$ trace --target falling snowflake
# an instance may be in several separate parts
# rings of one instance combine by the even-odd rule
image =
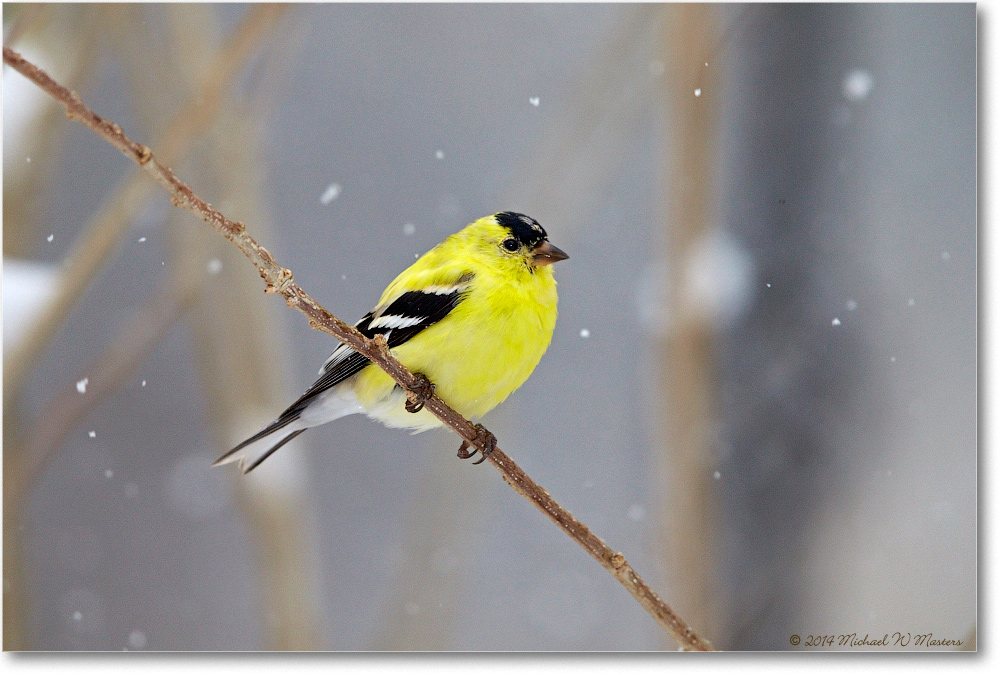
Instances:
[[[320,202],[322,205],[326,205],[330,203],[339,196],[342,187],[336,183],[331,183],[320,197]]]

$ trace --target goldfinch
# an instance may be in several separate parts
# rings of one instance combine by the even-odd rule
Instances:
[[[412,371],[428,378],[438,396],[466,418],[478,419],[502,402],[528,378],[549,346],[557,317],[557,288],[550,265],[569,256],[549,242],[545,230],[533,218],[513,212],[502,212],[476,220],[423,255],[388,285],[375,308],[355,325],[369,339],[381,332],[395,356]],[[443,425],[440,420],[419,405],[409,405],[405,392],[382,369],[346,345],[340,345],[320,368],[319,379],[269,425],[218,459],[215,465],[237,461],[244,474],[252,470],[273,453],[308,428],[360,412],[390,427],[409,429],[416,433]]]

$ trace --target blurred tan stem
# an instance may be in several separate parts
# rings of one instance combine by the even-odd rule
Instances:
[[[718,629],[713,608],[716,569],[717,508],[712,495],[712,435],[716,425],[714,339],[710,316],[697,306],[689,272],[693,257],[711,228],[718,108],[720,104],[718,66],[706,67],[715,44],[715,9],[707,5],[690,4],[665,7],[663,50],[669,78],[664,93],[668,133],[663,195],[664,213],[663,258],[668,259],[669,321],[660,349],[659,377],[663,404],[659,437],[665,440],[657,453],[660,503],[660,550],[671,586],[679,590],[677,602],[696,629],[710,632]]]
[[[715,41],[716,10],[708,5],[686,4],[665,7],[664,63],[668,64],[669,82],[663,91],[666,101],[668,136],[666,164],[670,175],[664,179],[664,258],[669,260],[669,324],[660,349],[659,378],[664,393],[661,423],[666,425],[658,435],[664,441],[657,451],[660,485],[660,557],[666,562],[671,588],[677,589],[679,606],[697,630],[712,633],[718,630],[713,609],[716,568],[717,508],[712,495],[712,434],[718,420],[714,397],[716,373],[713,350],[713,329],[707,314],[695,305],[688,273],[691,258],[711,227],[711,197],[715,179],[715,158],[720,80],[717,66],[705,67]]]
[[[191,327],[203,390],[218,447],[224,450],[254,431],[290,399],[286,342],[275,307],[253,282],[238,252],[210,230],[189,221],[178,225],[174,243],[176,256],[183,257],[195,272],[211,264],[217,271],[203,288],[192,313]],[[248,479],[234,475],[239,491],[238,505],[245,513],[258,563],[257,583],[263,595],[260,613],[265,619],[268,650],[311,650],[320,648],[320,609],[317,597],[311,543],[316,538],[307,536],[306,527],[310,520],[301,488],[306,481],[296,462],[299,457],[286,451],[268,461],[277,461],[272,470]],[[270,231],[262,202],[264,165],[258,141],[260,121],[246,109],[235,107],[224,115],[224,130],[207,145],[211,174],[217,184],[216,192],[233,205],[233,210],[251,215],[262,232]]]
[[[199,373],[215,442],[222,452],[247,434],[289,399],[286,349],[276,311],[248,276],[238,253],[212,232],[186,219],[177,219],[170,231],[173,251],[183,276],[200,276],[210,267],[213,271],[193,307],[190,325]],[[319,648],[319,609],[310,554],[313,538],[306,535],[306,525],[310,520],[301,490],[305,481],[295,462],[297,456],[287,452],[273,460],[286,466],[248,480],[237,480],[238,503],[249,527],[258,564],[255,582],[263,594],[259,614],[264,621],[267,650],[307,650]],[[263,201],[265,163],[260,146],[261,106],[232,99],[216,116],[217,121],[195,153],[191,153],[190,163],[198,168],[203,183],[234,211],[253,218],[262,231],[270,231]],[[195,87],[199,72],[211,59],[212,28],[218,24],[218,9],[205,6],[195,11],[180,5],[163,7],[172,30],[168,45],[179,45],[163,55],[176,74],[171,85],[186,90]],[[156,120],[156,90],[150,90],[140,68],[133,80],[145,118]],[[132,50],[142,49],[142,42],[131,42]]]
[[[28,433],[24,455],[13,474],[18,476],[17,503],[23,507],[24,489],[32,486],[37,482],[46,463],[83,418],[121,387],[128,375],[132,374],[148,353],[158,342],[194,299],[203,282],[202,278],[191,276],[170,284],[143,307],[136,311],[101,354],[77,373],[78,377],[69,382],[43,409],[34,426]],[[80,393],[76,386],[76,380],[83,377],[88,379],[86,392]]]
[[[35,363],[58,332],[69,313],[99,270],[114,252],[139,211],[153,191],[153,187],[140,170],[134,170],[117,188],[104,199],[101,206],[77,239],[68,255],[58,282],[55,296],[36,320],[29,333],[15,345],[11,354],[4,361],[4,405],[21,388]],[[254,6],[226,44],[203,84],[162,135],[157,145],[161,157],[168,162],[176,161],[198,134],[206,128],[217,112],[233,78],[269,31],[273,31],[284,6],[262,4]]]
[[[653,37],[662,14],[651,4],[622,5],[624,18],[592,58],[568,100],[547,124],[541,142],[533,145],[530,153],[515,176],[506,202],[532,214],[550,230],[571,231],[586,221],[593,209],[605,199],[606,185],[617,177],[616,170],[626,159],[620,148],[637,133],[650,98],[656,94],[653,85],[656,81],[645,67],[637,69],[635,65]]]
[[[4,29],[4,43],[12,45],[17,43],[24,34],[30,32],[46,20],[48,5],[41,3],[16,3],[11,3],[4,12],[7,25]]]
[[[490,509],[483,504],[491,498],[494,481],[486,482],[480,475],[470,476],[459,462],[437,456],[428,447],[428,452],[414,453],[425,462],[414,498],[406,516],[402,560],[392,585],[393,589],[385,605],[384,617],[370,647],[374,650],[449,650],[458,628],[454,623],[460,600],[468,585],[468,570],[474,566],[470,551],[474,549],[474,539]],[[440,436],[435,435],[424,444],[440,446]]]
[[[44,199],[54,171],[61,161],[61,149],[66,140],[69,127],[64,124],[62,110],[55,106],[45,106],[23,128],[18,130],[19,138],[10,140],[10,145],[22,148],[24,156],[13,156],[11,147],[4,147],[3,214],[3,253],[5,257],[31,258],[44,244],[46,216]],[[93,79],[104,28],[91,11],[79,17],[75,7],[63,4],[40,4],[18,5],[23,11],[14,30],[14,39],[21,39],[43,52],[45,57],[63,66],[57,71],[72,87],[87,91]]]

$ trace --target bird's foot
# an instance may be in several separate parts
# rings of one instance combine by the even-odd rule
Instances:
[[[407,391],[407,400],[404,407],[408,413],[417,413],[422,409],[426,400],[434,395],[435,386],[426,376],[421,373],[415,373],[415,383],[412,391]]]
[[[480,424],[474,424],[477,434],[474,445],[464,439],[459,449],[457,455],[460,459],[468,459],[480,451],[482,456],[472,464],[480,464],[497,448],[497,440],[495,436]],[[471,445],[471,452],[469,449]]]

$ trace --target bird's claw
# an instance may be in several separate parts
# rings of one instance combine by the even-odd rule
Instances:
[[[407,392],[407,400],[404,406],[407,412],[412,413],[416,413],[423,409],[425,401],[434,395],[435,386],[426,376],[421,373],[415,373],[415,380],[412,391]]]
[[[497,447],[497,440],[495,436],[480,424],[474,424],[477,434],[474,444],[464,439],[456,455],[461,459],[468,459],[474,456],[477,452],[481,452],[481,458],[473,463],[475,465],[482,463]],[[471,446],[471,451],[467,449]]]

